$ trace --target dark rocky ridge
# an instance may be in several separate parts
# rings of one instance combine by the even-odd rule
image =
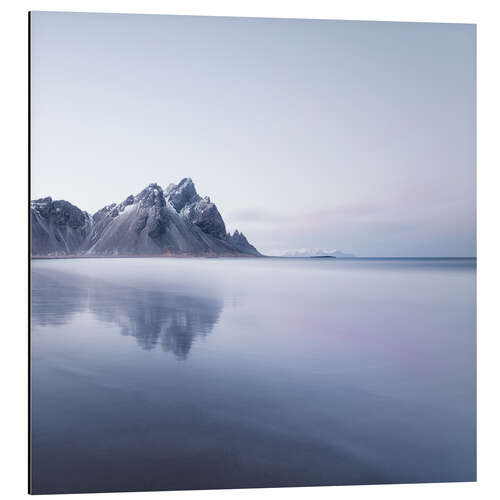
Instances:
[[[135,196],[130,195],[123,202],[105,206],[92,216],[66,201],[54,201],[50,198],[39,199],[31,202],[32,240],[32,256],[100,255],[261,255],[238,230],[232,235],[226,232],[225,224],[215,204],[211,202],[209,197],[200,198],[191,179],[182,179],[181,183],[169,185],[164,192],[158,184],[151,184]]]
[[[198,226],[203,232],[221,240],[226,240],[226,230],[224,222],[215,204],[211,203],[209,196],[201,198],[196,191],[194,184],[190,178],[183,178],[178,185],[170,184],[165,191],[165,198],[182,217],[192,223]]]
[[[92,226],[92,219],[87,212],[82,211],[77,207],[66,201],[61,200],[55,201],[48,197],[31,202],[31,227],[32,255],[67,255],[80,253],[91,232]]]
[[[226,237],[229,242],[236,248],[242,251],[240,252],[253,254],[254,253],[258,253],[257,249],[252,245],[248,241],[244,234],[239,232],[238,230],[235,230],[233,234],[227,233]]]

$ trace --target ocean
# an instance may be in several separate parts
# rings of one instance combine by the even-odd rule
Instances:
[[[103,259],[49,259],[32,261],[31,358],[31,483],[32,493],[56,493],[463,481],[476,480],[476,259],[115,258]]]

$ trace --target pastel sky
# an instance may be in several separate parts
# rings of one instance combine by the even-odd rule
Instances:
[[[300,248],[340,249],[361,256],[476,256],[476,32],[475,25],[97,14],[33,12],[32,17],[32,199],[47,196],[67,200],[92,213],[110,202],[119,202],[154,181],[164,186],[190,176],[201,195],[209,195],[219,208],[230,231],[239,228],[260,251],[270,253]]]

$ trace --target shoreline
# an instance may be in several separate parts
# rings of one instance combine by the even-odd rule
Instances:
[[[340,257],[331,258],[325,257],[287,257],[283,256],[244,254],[240,253],[236,254],[231,253],[221,254],[210,253],[198,254],[193,254],[184,253],[180,254],[144,254],[132,255],[128,254],[110,255],[31,255],[30,260],[49,260],[72,259],[91,259],[136,258],[204,258],[208,259],[227,258],[255,258],[293,260],[330,260],[341,261],[364,260],[386,261],[391,260],[395,261],[416,260],[424,261],[439,260],[477,260],[477,257]]]
[[[236,258],[264,258],[264,255],[242,254],[235,254],[231,253],[223,254],[210,253],[198,254],[190,254],[186,253],[176,254],[171,253],[167,254],[136,254],[132,255],[128,254],[106,255],[31,255],[30,260],[49,260],[72,259],[102,259],[125,258],[191,258],[229,258],[227,257]]]

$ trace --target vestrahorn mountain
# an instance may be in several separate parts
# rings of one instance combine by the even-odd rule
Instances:
[[[130,195],[123,202],[106,206],[91,215],[68,202],[61,200],[55,201],[49,197],[31,201],[31,252],[33,256],[111,256],[172,255],[229,256],[244,255],[261,256],[255,247],[249,243],[244,235],[236,230],[232,235],[226,232],[225,224],[215,204],[208,197],[200,198],[191,179],[186,177],[177,184],[171,184],[163,190],[158,184],[152,183],[135,196]]]

